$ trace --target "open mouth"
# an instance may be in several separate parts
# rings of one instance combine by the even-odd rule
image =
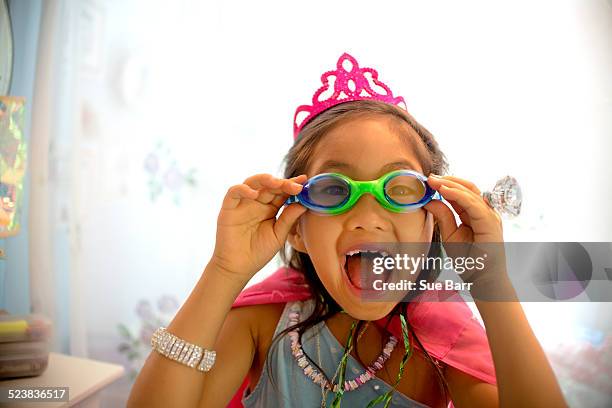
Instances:
[[[373,290],[374,281],[378,280],[386,282],[390,279],[392,271],[384,268],[384,260],[391,255],[387,250],[378,248],[369,248],[365,247],[348,251],[344,256],[342,267],[351,285],[357,289],[362,290]]]

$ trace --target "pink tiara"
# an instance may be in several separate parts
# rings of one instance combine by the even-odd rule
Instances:
[[[407,111],[404,98],[400,96],[394,96],[388,86],[378,80],[378,74],[375,69],[366,67],[360,68],[355,58],[345,52],[340,57],[337,62],[337,69],[333,71],[327,71],[321,77],[322,86],[312,96],[312,105],[302,105],[297,108],[294,117],[294,139],[297,139],[299,133],[306,124],[320,113],[333,106],[346,102],[358,100],[376,100],[395,105]],[[333,89],[330,84],[333,84]]]

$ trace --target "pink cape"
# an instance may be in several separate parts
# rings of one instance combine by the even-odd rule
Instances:
[[[466,303],[455,293],[456,298],[452,301],[410,302],[407,309],[407,318],[425,349],[434,357],[453,367],[487,383],[496,384],[495,371],[487,338],[483,328],[473,315]],[[275,303],[283,303],[306,300],[312,296],[302,274],[291,268],[283,267],[261,282],[243,290],[234,303],[233,307]],[[248,383],[247,377],[227,407],[233,408],[242,407],[241,398]],[[399,318],[394,318],[387,329],[400,340],[402,338]],[[375,322],[379,326],[386,325],[386,317]]]

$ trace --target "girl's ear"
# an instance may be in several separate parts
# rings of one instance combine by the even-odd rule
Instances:
[[[297,252],[307,253],[300,230],[300,221],[299,218],[295,224],[292,227],[287,237],[289,243]]]

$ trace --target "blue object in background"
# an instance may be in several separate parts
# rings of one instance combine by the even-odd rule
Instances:
[[[10,94],[16,96],[24,96],[26,100],[24,123],[24,129],[25,139],[29,144],[32,126],[31,119],[31,111],[34,88],[36,64],[42,7],[42,2],[37,0],[11,0],[8,4],[13,34],[14,51],[13,60],[13,71]],[[30,174],[26,168],[24,187],[24,195],[21,224],[21,230],[16,236],[0,240],[0,247],[4,250],[5,256],[0,262],[0,309],[4,309],[12,314],[26,314],[31,313],[28,242],[29,226],[28,217]]]

